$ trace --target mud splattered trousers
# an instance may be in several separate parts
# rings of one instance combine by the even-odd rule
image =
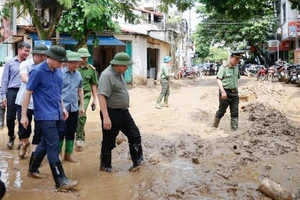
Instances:
[[[168,104],[168,99],[170,92],[169,84],[169,80],[167,79],[161,79],[160,82],[162,86],[162,89],[160,94],[157,100],[157,104],[160,104],[162,100],[163,98],[164,100],[164,104]]]
[[[222,99],[221,96],[221,91],[219,91],[219,108],[217,112],[215,117],[218,119],[221,119],[224,115],[225,114],[228,107],[229,105],[231,116],[231,128],[232,130],[236,130],[238,127],[238,123],[239,105],[239,99],[238,90],[234,89],[225,89],[225,91],[227,95],[227,99]]]
[[[76,140],[86,141],[85,140],[85,129],[84,129],[87,118],[86,112],[88,108],[88,106],[90,102],[91,96],[91,92],[89,91],[84,91],[84,108],[85,112],[83,116],[80,116],[78,117],[78,121],[76,133]]]
[[[103,116],[101,111],[100,113],[102,128],[103,137],[102,142],[101,152],[100,154],[101,166],[105,168],[111,168],[111,153],[112,149],[116,147],[115,142],[116,144],[116,138],[119,132],[122,131],[124,135],[128,138],[130,155],[134,165],[140,164],[143,160],[143,153],[141,143],[141,139],[140,132],[133,119],[128,109],[115,109],[107,108],[108,112],[112,125],[111,130],[105,130],[103,127]]]

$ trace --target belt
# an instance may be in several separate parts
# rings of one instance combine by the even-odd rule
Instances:
[[[125,108],[109,108],[108,106],[108,109],[119,111],[127,111],[129,109]]]
[[[226,91],[234,93],[237,92],[237,89],[223,89]]]

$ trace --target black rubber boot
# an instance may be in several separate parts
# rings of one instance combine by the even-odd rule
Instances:
[[[133,166],[129,168],[129,172],[130,171],[134,172],[138,170],[143,163],[143,154],[142,147],[140,143],[133,143],[135,144],[130,144],[129,147],[131,158],[133,162]]]
[[[101,150],[100,161],[100,171],[103,171],[110,172],[111,174],[112,170],[111,161],[112,157],[111,150],[110,152]]]
[[[6,192],[6,188],[5,184],[1,181],[1,178],[0,180],[0,199],[2,199]],[[0,179],[1,177],[1,170],[0,172]]]
[[[40,173],[38,169],[40,166],[43,159],[43,157],[36,156],[32,153],[29,163],[29,168],[27,176],[29,177],[38,178],[47,178],[47,176],[43,174]]]
[[[56,162],[58,163],[54,163],[50,164],[50,166],[55,183],[56,187],[56,189],[61,190],[67,190],[77,185],[78,183],[78,181],[73,181],[68,179],[65,174],[61,162]]]

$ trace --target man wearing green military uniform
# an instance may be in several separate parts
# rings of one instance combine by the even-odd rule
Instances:
[[[84,48],[81,48],[77,51],[80,55],[83,61],[79,68],[77,69],[81,74],[82,78],[82,82],[84,94],[84,108],[85,112],[84,115],[79,117],[78,119],[78,123],[76,133],[76,147],[78,148],[82,148],[84,144],[85,140],[85,131],[84,127],[87,119],[86,113],[89,103],[90,103],[91,95],[93,96],[92,105],[93,111],[96,107],[97,97],[97,93],[98,89],[97,88],[98,80],[95,68],[92,65],[88,64],[87,60],[91,55],[88,50],[89,49],[82,47]]]
[[[218,127],[220,120],[224,115],[229,105],[231,116],[231,130],[236,131],[238,128],[238,122],[239,102],[238,87],[237,82],[240,76],[238,65],[241,57],[244,52],[240,51],[234,51],[236,52],[231,52],[231,54],[228,62],[220,67],[217,76],[217,82],[219,89],[219,108],[215,116],[213,127]]]
[[[160,73],[160,82],[162,86],[162,89],[160,94],[158,98],[156,103],[156,107],[157,109],[161,109],[160,102],[161,104],[162,99],[164,99],[164,106],[167,107],[168,107],[168,98],[170,94],[169,80],[170,78],[171,77],[175,75],[172,73],[170,73],[172,62],[171,63],[172,57],[168,56],[165,56],[163,65],[161,66]]]

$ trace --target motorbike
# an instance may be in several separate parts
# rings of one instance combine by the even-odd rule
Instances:
[[[296,83],[299,88],[300,86],[300,71],[298,71],[296,78],[297,78]]]
[[[265,66],[262,65],[260,69],[258,71],[257,77],[257,81],[261,80],[262,81],[267,80],[268,76],[267,78],[267,71],[265,67]]]
[[[300,70],[300,66],[299,66],[292,65],[288,67],[288,71],[286,75],[285,82],[286,83],[297,83],[298,75],[298,74]]]
[[[276,77],[280,83],[281,82],[284,81],[285,75],[285,69],[283,65],[274,65],[270,67],[269,67],[267,71],[268,71],[268,81],[269,79],[272,83]]]
[[[189,77],[194,78],[199,77],[201,76],[201,72],[200,71],[197,67],[193,67],[189,68],[185,66],[184,66],[180,68],[178,75],[178,77],[182,78],[185,77]]]

